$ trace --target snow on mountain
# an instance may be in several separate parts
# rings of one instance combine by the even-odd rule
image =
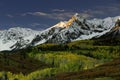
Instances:
[[[0,31],[0,51],[7,50],[20,49],[26,47],[30,45],[30,46],[34,46],[45,43],[54,43],[61,44],[73,41],[78,40],[90,39],[94,37],[98,37],[110,31],[115,24],[116,21],[120,16],[114,17],[110,17],[103,19],[96,19],[88,20],[84,18],[80,15],[78,14],[74,14],[71,19],[67,21],[62,21],[59,23],[45,30],[41,31],[36,31],[26,28],[22,28],[18,27],[14,28],[10,28],[9,30]]]
[[[62,22],[64,21],[62,21],[57,24],[51,27],[51,28],[58,27],[66,28],[67,27],[66,23],[68,22],[66,21]]]
[[[56,25],[50,28],[49,28],[42,33],[36,36],[36,37],[32,42],[33,45],[40,43],[44,41],[46,43],[56,43],[58,44],[65,43],[77,40],[90,39],[93,37],[98,37],[106,33],[107,32],[109,32],[111,28],[112,28],[119,16],[115,17],[110,17],[103,19],[97,19],[87,20],[80,15],[79,14],[75,14],[70,20],[67,21],[66,20],[64,24],[63,22],[61,23],[65,25],[62,25],[62,28],[61,25],[60,24],[61,22]],[[60,25],[60,26],[59,28],[58,24]]]
[[[114,27],[108,32],[98,38],[98,39],[105,40],[112,40],[110,41],[115,40],[113,41],[118,40],[119,42],[120,36],[120,19],[118,19]]]
[[[18,48],[19,49],[25,47],[30,44],[32,40],[38,32],[27,28],[23,28],[17,27],[15,28],[10,28],[9,30],[5,30],[1,32],[0,33],[0,51],[7,50],[17,49]]]

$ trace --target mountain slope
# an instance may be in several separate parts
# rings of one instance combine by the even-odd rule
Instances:
[[[98,37],[104,34],[109,31],[113,26],[115,24],[116,20],[119,16],[115,17],[110,17],[103,19],[96,19],[88,20],[84,18],[78,14],[76,13],[77,14],[73,15],[71,19],[67,21],[63,21],[45,30],[41,31],[35,31],[27,28],[22,28],[16,27],[18,28],[12,28],[8,30],[0,31],[0,47],[0,51],[7,50],[19,49],[24,48],[28,46],[34,46],[45,43],[54,43],[61,44],[73,41],[78,40],[90,39],[96,36]]]
[[[102,34],[99,38],[95,38],[97,44],[103,45],[107,45],[105,44],[110,45],[110,44],[113,45],[119,45],[120,43],[120,20],[118,21],[117,21],[114,27],[108,32],[103,35]],[[118,22],[119,22],[119,23],[118,24]],[[93,39],[94,39],[94,38],[93,37]]]
[[[120,26],[116,26],[114,27],[108,32],[100,37],[100,38],[107,39],[120,39]]]

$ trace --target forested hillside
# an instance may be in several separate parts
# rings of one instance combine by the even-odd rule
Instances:
[[[115,80],[116,79],[120,77],[118,77],[120,75],[119,72],[120,71],[119,67],[120,47],[116,45],[117,46],[112,46],[104,45],[104,46],[96,44],[96,41],[92,40],[83,40],[79,41],[76,41],[71,43],[65,44],[59,44],[61,45],[55,44],[45,44],[39,45],[35,47],[30,47],[26,49],[18,50],[9,52],[7,51],[1,52],[0,57],[0,63],[1,61],[0,67],[1,65],[0,72],[1,80],[8,80],[6,79],[13,80],[50,80],[48,79],[55,80],[70,80],[70,79],[74,80],[79,79],[77,80],[85,79],[85,80],[90,78],[98,80],[100,80],[96,78],[105,77],[106,80],[110,80],[113,76]],[[115,75],[111,76],[113,72],[116,72]],[[104,73],[105,71],[106,73],[106,74]],[[110,75],[108,74],[111,73]]]

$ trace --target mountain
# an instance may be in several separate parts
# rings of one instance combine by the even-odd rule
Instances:
[[[78,14],[75,14],[69,21],[61,22],[54,26],[49,28],[41,33],[42,34],[37,35],[35,39],[32,42],[33,45],[45,42],[46,43],[56,43],[58,44],[65,43],[77,40],[91,39],[91,38],[96,36],[98,37],[104,34],[110,30],[113,26],[115,24],[116,20],[119,16],[115,17],[110,17],[103,19],[96,19],[88,20],[84,18]]]
[[[18,49],[23,48],[29,45],[34,37],[38,32],[27,28],[14,27],[16,28],[10,28],[9,30],[5,30],[0,32],[0,51],[7,50]]]
[[[88,20],[83,17],[80,15],[76,13],[77,14],[73,15],[71,19],[67,21],[62,21],[59,23],[45,30],[41,31],[37,31],[26,28],[14,27],[16,28],[11,28],[7,30],[0,31],[0,47],[0,51],[7,50],[11,50],[24,48],[28,46],[34,46],[45,43],[54,43],[61,44],[73,41],[78,40],[90,39],[96,36],[98,37],[110,31],[115,23],[119,16],[115,17],[110,17],[103,19],[94,19]]]

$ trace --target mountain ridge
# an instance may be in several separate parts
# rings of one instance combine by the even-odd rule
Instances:
[[[21,28],[19,27],[11,28],[7,30],[0,31],[0,45],[4,47],[0,47],[0,51],[7,50],[19,49],[24,48],[28,46],[34,46],[45,43],[49,43],[62,44],[77,40],[79,40],[90,39],[94,37],[98,37],[110,31],[118,18],[119,18],[119,16],[115,17],[109,17],[102,19],[94,19],[88,20],[84,18],[78,14],[74,14],[71,19],[67,21],[63,21],[45,30],[41,31],[37,31],[27,28]]]

